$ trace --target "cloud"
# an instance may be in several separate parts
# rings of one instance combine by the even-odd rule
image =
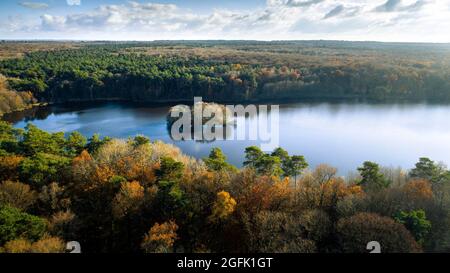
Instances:
[[[81,0],[66,0],[67,4],[71,6],[77,5],[77,6],[81,5]]]
[[[407,5],[402,5],[402,0],[388,0],[388,1],[381,5],[376,7],[375,10],[377,12],[409,12],[418,11],[427,4],[429,3],[428,1],[424,0],[418,0],[415,2],[411,4]]]
[[[343,5],[339,5],[337,6],[333,9],[328,12],[323,18],[326,19],[337,16],[343,13],[345,9]]]
[[[450,28],[448,1],[426,0],[402,0],[392,1],[380,0],[374,4],[372,0],[267,0],[266,5],[252,9],[231,10],[226,8],[217,8],[213,10],[200,12],[193,8],[185,8],[172,4],[131,0],[120,4],[105,4],[75,12],[69,10],[65,15],[48,13],[41,15],[40,19],[25,17],[21,20],[0,21],[0,34],[4,37],[13,37],[36,38],[117,40],[190,39],[252,39],[271,40],[298,39],[381,40],[426,40],[435,41],[439,40],[450,41],[443,29]],[[441,26],[440,30],[436,26]]]
[[[403,11],[417,11],[421,9],[423,7],[429,3],[428,1],[423,0],[419,0],[414,3],[410,5],[405,6],[400,9]]]
[[[318,4],[322,2],[324,2],[324,0],[287,0],[289,1],[285,4],[288,6],[293,7],[307,7],[312,6]]]
[[[60,30],[64,30],[66,18],[60,16],[56,16],[45,14],[41,16],[41,26],[43,30],[52,31]]]
[[[380,12],[390,12],[394,11],[400,6],[401,2],[401,0],[388,0],[385,3],[377,7],[376,7],[375,11]]]
[[[36,2],[20,2],[19,5],[26,8],[38,10],[36,9],[47,9],[49,7],[48,4],[44,3]]]

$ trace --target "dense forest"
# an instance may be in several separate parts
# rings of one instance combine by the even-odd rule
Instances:
[[[264,153],[257,147],[247,147],[244,166],[241,170],[229,164],[220,149],[213,149],[208,157],[200,161],[183,155],[177,147],[140,136],[123,140],[99,137],[95,135],[88,139],[76,132],[70,134],[45,132],[30,123],[24,130],[16,129],[6,122],[0,122],[0,253],[64,252],[66,241],[80,241],[83,252],[138,252],[157,253],[184,252],[250,252],[254,253],[291,252],[321,253],[366,252],[366,244],[371,241],[380,241],[383,252],[450,252],[450,172],[446,167],[427,158],[421,158],[414,169],[407,172],[383,168],[373,162],[364,162],[358,170],[359,175],[352,178],[339,177],[335,168],[323,164],[310,171],[306,158],[300,155],[290,155],[280,147],[271,153]]]
[[[232,101],[240,102],[264,100],[297,100],[306,98],[347,99],[351,98],[384,100],[395,99],[450,100],[450,47],[446,45],[420,44],[398,44],[312,41],[298,42],[206,41],[167,42],[156,42],[114,43],[110,42],[72,43],[24,43],[0,42],[0,73],[6,77],[9,89],[19,92],[30,92],[40,103],[53,103],[77,101],[122,100],[145,102],[178,101],[191,101],[194,96],[201,96],[206,100],[219,102]],[[1,112],[7,112],[19,108],[3,106]]]

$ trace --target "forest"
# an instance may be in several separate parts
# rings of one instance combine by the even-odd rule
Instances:
[[[269,42],[235,41],[185,41],[123,42],[6,42],[0,42],[0,73],[5,79],[1,92],[15,92],[17,100],[1,101],[0,114],[22,109],[35,103],[57,103],[81,101],[121,100],[139,102],[161,102],[192,101],[194,96],[202,96],[206,101],[225,102],[233,101],[237,102],[298,100],[315,98],[322,99],[419,100],[432,100],[441,101],[450,99],[450,46],[437,44],[407,44],[360,42],[316,41]]]
[[[428,158],[420,158],[414,168],[408,171],[384,168],[373,162],[362,162],[357,176],[344,178],[337,175],[337,169],[327,165],[320,165],[313,169],[308,166],[307,158],[300,155],[290,155],[280,147],[270,153],[264,153],[257,147],[246,147],[244,167],[239,169],[229,164],[219,148],[212,149],[208,157],[200,160],[183,155],[178,147],[158,141],[153,141],[144,136],[137,136],[124,140],[94,135],[87,139],[79,133],[48,133],[30,123],[25,129],[17,129],[5,122],[0,122],[0,253],[57,253],[65,251],[65,242],[78,241],[85,253],[322,253],[367,253],[366,246],[369,241],[379,241],[384,253],[450,252],[450,172],[447,167]]]

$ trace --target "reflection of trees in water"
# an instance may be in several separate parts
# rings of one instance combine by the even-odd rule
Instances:
[[[3,120],[12,123],[16,123],[22,121],[27,122],[31,122],[37,120],[45,120],[49,115],[53,113],[53,112],[50,106],[39,106],[21,111],[5,114],[2,119]]]

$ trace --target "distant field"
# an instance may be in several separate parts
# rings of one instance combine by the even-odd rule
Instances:
[[[76,43],[62,42],[8,42],[2,41],[4,42],[0,42],[0,60],[16,58],[22,57],[27,53],[39,51],[45,51],[67,49],[80,47],[80,44]]]

